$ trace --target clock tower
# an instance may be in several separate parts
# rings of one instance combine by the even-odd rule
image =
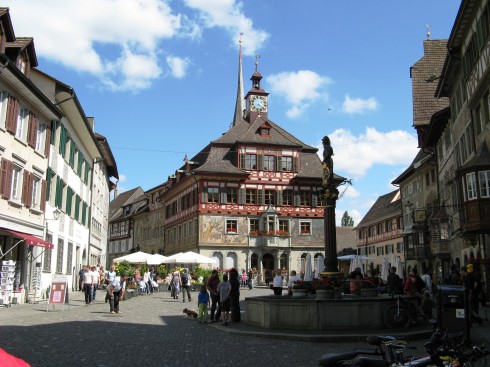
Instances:
[[[255,62],[256,69],[250,80],[252,81],[252,88],[250,89],[245,97],[246,103],[246,115],[245,119],[249,122],[253,122],[257,117],[257,116],[261,116],[262,118],[267,119],[268,103],[268,97],[269,93],[266,92],[261,88],[260,83],[263,76],[257,71],[258,63],[259,62]]]

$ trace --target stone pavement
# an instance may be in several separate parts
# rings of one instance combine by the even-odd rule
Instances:
[[[81,292],[70,292],[70,305],[58,306],[46,313],[46,303],[31,305],[18,305],[0,309],[0,347],[25,360],[33,366],[116,366],[121,367],[139,365],[168,366],[251,366],[259,363],[271,366],[317,366],[321,355],[328,352],[349,350],[355,347],[366,347],[365,336],[373,334],[369,330],[346,334],[341,332],[327,333],[318,333],[266,330],[250,326],[243,322],[226,326],[219,324],[202,325],[195,321],[184,319],[182,311],[184,307],[197,310],[197,293],[193,291],[193,301],[184,303],[170,297],[169,291],[136,297],[121,303],[121,314],[109,315],[109,305],[103,302],[104,292],[100,290],[96,303],[86,307]],[[489,323],[472,329],[472,340],[490,342]],[[412,342],[420,352],[428,330],[423,328],[416,330],[403,330],[404,334],[419,339]],[[242,289],[241,298],[272,294],[269,289],[255,287],[252,291]],[[394,330],[385,330],[378,334],[393,335]],[[242,319],[246,319],[244,301],[242,301]]]

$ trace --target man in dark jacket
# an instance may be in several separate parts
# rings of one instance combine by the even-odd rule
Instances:
[[[393,266],[390,269],[390,273],[387,278],[387,285],[386,287],[389,294],[400,294],[401,292],[401,286],[402,282],[401,279],[396,272],[396,268],[397,267]]]

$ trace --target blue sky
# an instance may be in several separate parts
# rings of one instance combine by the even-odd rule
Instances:
[[[238,39],[243,32],[243,71],[245,94],[250,88],[250,77],[254,71],[255,54],[260,54],[259,69],[264,78],[261,86],[269,92],[269,118],[307,144],[320,147],[323,135],[329,135],[334,149],[335,172],[353,180],[337,205],[337,222],[346,209],[357,224],[378,197],[396,188],[389,183],[409,165],[417,151],[417,140],[412,124],[412,106],[410,66],[423,56],[423,44],[430,24],[431,39],[448,39],[460,4],[460,0],[374,0],[368,1],[298,0],[175,0],[171,1],[153,0],[10,0],[2,3],[9,8],[16,36],[34,38],[40,69],[74,88],[87,116],[95,117],[95,130],[108,138],[116,159],[120,176],[119,192],[139,186],[146,190],[161,184],[182,165],[185,154],[192,156],[228,129],[233,117],[237,87]]]

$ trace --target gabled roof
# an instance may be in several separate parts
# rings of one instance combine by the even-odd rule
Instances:
[[[16,37],[15,41],[6,43],[6,54],[12,57],[13,62],[17,58],[18,54],[25,50],[26,50],[29,59],[30,67],[34,67],[38,66],[37,58],[34,45],[34,39],[31,37]]]
[[[411,176],[415,171],[415,167],[417,163],[421,163],[424,160],[431,156],[431,155],[425,152],[421,149],[419,149],[419,151],[412,162],[407,169],[403,172],[396,178],[392,181],[393,186],[394,185],[398,185],[402,183],[401,182]]]
[[[129,190],[120,194],[114,199],[110,202],[109,207],[109,221],[116,219],[122,215],[122,208],[132,202],[137,197],[144,193],[141,187],[139,187]]]
[[[401,209],[401,197],[398,190],[393,191],[393,192],[380,196],[356,227],[357,228],[365,227],[379,222],[391,218],[400,216],[402,214]]]
[[[3,28],[5,33],[6,39],[7,42],[11,42],[15,41],[15,35],[10,16],[9,12],[9,8],[0,7],[0,20],[3,24]]]
[[[118,179],[119,179],[117,165],[111,149],[109,144],[107,138],[95,132],[94,133],[96,138],[99,142],[100,147],[103,154],[104,164],[106,165],[109,175]]]

